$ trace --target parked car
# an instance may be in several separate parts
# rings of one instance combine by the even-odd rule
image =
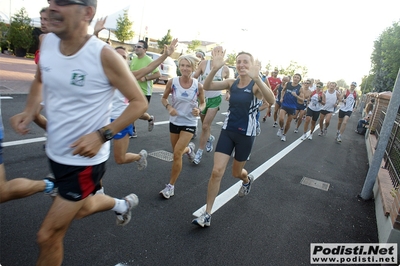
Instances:
[[[162,81],[166,84],[168,80],[177,76],[177,67],[174,61],[171,57],[167,57],[164,61],[159,67],[160,73],[161,75],[159,79],[155,80],[155,83],[157,83],[161,80]],[[146,52],[146,54],[154,60],[161,56],[161,54],[150,52]]]
[[[177,66],[173,59],[171,57],[167,57],[161,65],[160,63],[159,70],[161,75],[160,78],[155,80],[154,83],[158,83],[160,80],[164,82],[166,84],[168,80],[177,76]],[[154,60],[155,60],[162,55],[157,53],[151,52],[146,52],[147,55]],[[137,55],[134,53],[129,53],[128,57],[129,59],[129,66],[131,61]]]

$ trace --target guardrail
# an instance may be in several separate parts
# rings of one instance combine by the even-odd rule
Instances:
[[[399,177],[400,169],[400,113],[398,112],[395,122],[394,122],[390,137],[385,151],[384,158],[385,163],[384,167],[388,172],[392,182],[394,188],[399,188],[400,184],[400,175]],[[385,110],[381,110],[378,121],[375,133],[378,140],[379,139],[379,135],[381,131],[382,125],[386,115],[386,108]]]

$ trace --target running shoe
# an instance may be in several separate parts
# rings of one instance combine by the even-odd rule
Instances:
[[[312,134],[310,134],[308,138],[308,140],[312,140]]]
[[[145,150],[141,150],[139,153],[140,157],[141,156],[139,160],[137,162],[137,166],[138,170],[144,170],[147,166],[147,151]]]
[[[279,129],[276,135],[279,137],[282,137],[283,133],[283,130],[281,129]]]
[[[324,134],[323,130],[321,130],[318,134],[318,136],[323,136]]]
[[[131,210],[139,204],[139,200],[136,194],[131,194],[127,196],[124,199],[126,202],[128,208],[126,212],[121,214],[116,212],[117,217],[116,218],[116,224],[119,226],[124,226],[129,223],[129,222],[131,219]]]
[[[264,116],[262,120],[264,121],[262,122],[266,122],[266,117]]]
[[[173,186],[169,184],[164,188],[164,189],[159,192],[160,195],[161,193],[163,197],[167,199],[168,199],[173,196],[174,196],[174,186]]]
[[[274,122],[273,126],[274,128],[278,126],[278,123],[276,122]]]
[[[249,174],[248,176],[249,182],[247,184],[243,184],[243,182],[241,188],[239,190],[238,195],[239,197],[243,197],[247,195],[250,192],[252,184],[254,179],[253,175]]]
[[[286,140],[286,135],[282,134],[281,141],[285,142]]]
[[[202,151],[200,150],[198,150],[193,161],[194,164],[198,165],[200,162],[202,158]]]
[[[137,138],[138,136],[137,137],[137,133],[135,130],[133,133],[129,138]]]
[[[298,129],[296,128],[294,131],[294,133],[298,133]]]
[[[257,122],[256,131],[256,136],[259,136],[261,132],[260,124],[258,120]]]
[[[148,121],[148,131],[150,132],[152,131],[154,127],[154,123],[155,119],[153,115],[152,115]]]
[[[195,144],[192,142],[190,142],[188,146],[189,148],[189,150],[187,154],[190,162],[193,162],[195,158],[196,153],[195,152]]]
[[[327,136],[327,128],[325,128],[323,132],[324,137],[326,134]]]
[[[301,138],[301,140],[305,140],[307,138],[307,134],[305,133],[304,133]]]
[[[342,142],[341,136],[339,133],[336,139],[337,141],[338,142]]]
[[[207,152],[211,152],[213,149],[213,143],[215,139],[216,138],[212,135],[210,135],[209,139],[207,141],[206,146],[206,150]]]
[[[211,215],[206,212],[204,212],[201,216],[192,220],[192,224],[194,224],[198,225],[202,227],[207,226],[207,227],[210,226],[211,216]]]

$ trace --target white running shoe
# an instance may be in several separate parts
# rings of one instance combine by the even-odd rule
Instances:
[[[145,150],[141,150],[139,153],[140,157],[141,156],[139,160],[138,159],[137,164],[138,170],[144,170],[147,166],[147,151]]]
[[[116,224],[120,226],[124,226],[127,224],[128,224],[131,219],[131,210],[139,204],[139,201],[138,196],[132,193],[124,198],[125,202],[126,201],[128,208],[126,212],[122,214],[117,213]]]
[[[173,196],[174,196],[174,186],[173,186],[169,184],[167,184],[165,188],[158,193],[161,194],[162,194],[164,198],[168,199]]]
[[[312,140],[312,134],[310,134],[308,138],[308,140]]]
[[[342,142],[341,136],[339,133],[336,140],[338,140],[336,141],[340,143],[341,142]]]
[[[193,162],[195,158],[196,153],[195,152],[195,144],[192,142],[190,142],[188,146],[189,148],[189,152],[187,154],[190,162]]]
[[[283,133],[283,130],[282,129],[278,129],[278,131],[276,135],[279,137],[282,137]]]
[[[150,120],[148,120],[148,131],[151,132],[153,130],[154,126],[155,119],[153,115],[151,115],[150,118]]]
[[[307,134],[305,133],[304,133],[301,138],[301,140],[305,140],[307,138]]]
[[[201,227],[210,226],[211,216],[211,215],[206,212],[204,212],[201,216],[192,220],[192,224],[195,224],[201,226]]]
[[[296,128],[294,131],[294,133],[298,133],[298,129]]]
[[[247,195],[250,192],[252,184],[254,180],[254,176],[250,174],[248,176],[249,182],[247,184],[243,184],[243,182],[241,188],[239,190],[238,195],[239,197],[243,197]]]
[[[213,143],[215,139],[216,138],[212,135],[210,135],[209,139],[207,141],[206,146],[206,150],[207,152],[211,152],[213,149]]]
[[[286,135],[282,134],[281,141],[285,142],[286,140]]]
[[[202,151],[200,150],[199,149],[196,153],[195,157],[193,161],[194,164],[198,165],[200,162],[202,158]]]
[[[273,126],[274,128],[278,126],[278,123],[276,122],[274,122]]]

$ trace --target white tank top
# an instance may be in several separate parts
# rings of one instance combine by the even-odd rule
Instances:
[[[322,110],[325,110],[329,112],[333,112],[334,110],[334,105],[336,104],[337,100],[337,94],[335,89],[333,92],[334,93],[330,93],[328,89],[325,93],[325,95],[326,99],[325,104],[322,108]]]
[[[171,88],[172,88],[171,99],[171,106],[178,112],[178,116],[170,116],[170,122],[176,125],[181,126],[197,126],[197,117],[193,116],[192,113],[193,108],[199,107],[198,106],[197,98],[198,94],[198,80],[194,78],[190,88],[186,89],[181,86],[179,81],[180,77],[174,77],[173,80]]]
[[[127,98],[117,89],[116,88],[113,97],[112,102],[111,119],[117,119],[123,112],[127,107],[129,104],[129,102]]]
[[[322,106],[322,105],[319,101],[320,95],[322,95],[322,91],[319,95],[316,91],[313,91],[311,96],[310,98],[310,102],[308,106],[311,110],[316,111],[316,112],[321,110]]]
[[[96,165],[109,159],[110,143],[106,142],[101,148],[96,156],[89,158],[71,154],[75,150],[69,146],[82,136],[96,131],[109,123],[110,117],[111,101],[114,90],[110,84],[103,70],[101,59],[101,52],[106,43],[92,36],[78,52],[71,56],[65,56],[59,51],[60,39],[52,33],[48,33],[41,44],[41,56],[39,64],[41,70],[43,85],[43,97],[46,105],[45,112],[48,120],[47,125],[48,138],[46,145],[46,152],[49,158],[55,162],[67,165],[82,166]]]
[[[203,74],[199,76],[198,80],[202,85],[204,82],[204,81],[211,71],[211,61],[207,59],[207,63]],[[223,93],[220,91],[210,91],[204,90],[205,92],[205,98],[212,98],[220,96]],[[213,81],[221,81],[223,80],[222,73],[223,67],[221,67],[217,72],[214,77]]]

